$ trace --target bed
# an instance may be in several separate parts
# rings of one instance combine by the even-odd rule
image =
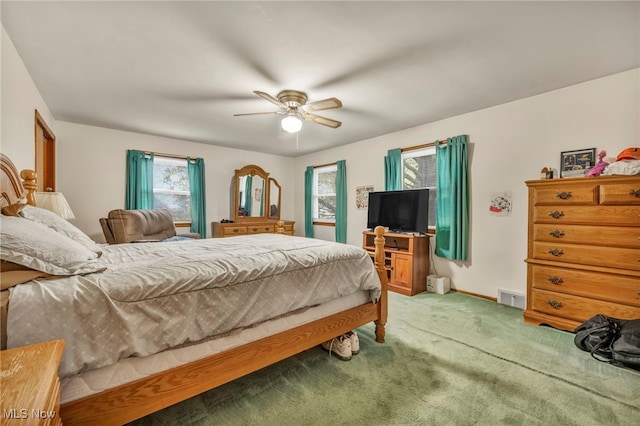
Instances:
[[[379,227],[376,231],[375,269],[367,253],[353,246],[274,234],[231,238],[97,247],[95,258],[73,264],[73,270],[51,271],[1,292],[6,305],[7,345],[13,347],[44,340],[65,339],[65,351],[59,372],[62,385],[60,414],[64,424],[123,424],[186,399],[294,355],[356,328],[374,322],[377,341],[383,344],[387,314],[387,276],[384,267],[384,230]],[[1,155],[2,205],[8,212],[1,219],[12,226],[36,226],[30,216],[41,210],[34,207],[35,173],[24,169],[20,175],[8,157]],[[29,207],[22,207],[15,218],[10,209],[25,198]],[[6,255],[3,243],[3,260],[16,261],[12,253]],[[112,331],[105,332],[109,323],[117,324]],[[107,311],[115,311],[115,317],[107,317]],[[209,315],[223,319],[214,322]],[[178,313],[176,306],[187,307]]]

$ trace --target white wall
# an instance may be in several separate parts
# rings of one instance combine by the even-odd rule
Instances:
[[[35,156],[34,126],[36,108],[51,130],[55,133],[55,121],[42,97],[33,82],[29,73],[3,26],[0,35],[1,48],[0,121],[0,151],[9,156],[19,170],[26,168],[33,168]]]
[[[454,262],[438,258],[434,261],[438,274],[450,276],[455,288],[496,298],[498,287],[526,293],[526,267],[525,263],[527,244],[527,190],[524,181],[538,178],[540,170],[545,166],[558,169],[561,151],[595,147],[615,157],[622,149],[640,144],[640,70],[636,69],[518,101],[501,105],[302,157],[296,159],[295,219],[300,233],[304,233],[304,171],[307,166],[346,160],[349,201],[347,243],[361,246],[362,232],[366,227],[366,210],[355,209],[355,191],[357,186],[374,185],[375,190],[384,190],[384,172],[383,159],[388,149],[414,146],[457,135],[467,134],[471,145],[470,154],[471,217],[470,258],[465,262]],[[490,192],[511,191],[513,196],[513,213],[506,217],[491,216],[488,211]],[[333,228],[315,226],[315,237],[333,240]]]

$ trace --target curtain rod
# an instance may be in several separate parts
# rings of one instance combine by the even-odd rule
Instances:
[[[446,144],[447,139],[443,139],[445,140],[437,140],[434,142],[427,143],[416,146],[401,148],[401,152],[423,149],[423,148],[432,147],[436,145],[437,142],[439,145]]]
[[[334,163],[329,163],[318,165],[311,166],[314,168],[318,168],[330,166],[335,165],[337,165],[337,162],[332,162]]]
[[[146,151],[144,151],[145,155],[151,155],[152,153],[156,156],[166,157],[170,158],[181,159],[187,160],[187,158],[190,158],[192,162],[193,160],[194,162],[197,157],[191,157],[173,154],[168,154],[156,152]]]

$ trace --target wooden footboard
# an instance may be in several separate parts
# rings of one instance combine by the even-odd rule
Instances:
[[[381,281],[382,289],[380,300],[376,304],[368,303],[300,326],[218,354],[108,390],[62,405],[61,410],[61,417],[65,425],[82,425],[86,424],[117,425],[132,421],[258,370],[318,345],[337,336],[371,322],[375,322],[376,341],[383,344],[387,317],[387,276],[384,267],[384,229],[380,227],[376,229],[376,250],[375,259],[376,269]]]

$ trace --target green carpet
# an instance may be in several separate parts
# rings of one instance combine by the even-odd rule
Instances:
[[[373,324],[360,328],[361,353],[348,362],[340,361],[317,347],[267,368],[139,420],[131,425],[519,425],[640,425],[640,372],[598,362],[574,346],[573,334],[546,327],[524,325],[521,310],[463,294],[451,293],[444,295],[425,293],[410,298],[390,292],[389,317],[385,344],[375,343]]]

